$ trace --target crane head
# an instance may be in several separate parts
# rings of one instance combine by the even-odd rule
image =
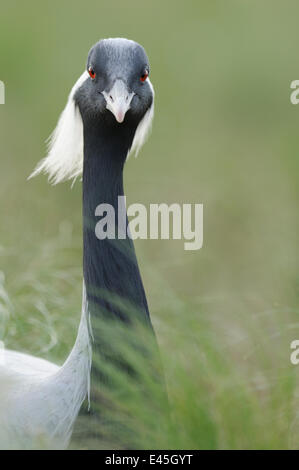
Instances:
[[[50,181],[54,184],[69,179],[73,179],[82,174],[83,162],[83,122],[86,127],[100,125],[104,123],[116,132],[128,126],[134,129],[134,135],[129,152],[137,155],[149,132],[154,114],[154,90],[149,78],[149,61],[143,47],[134,41],[122,38],[102,39],[92,47],[88,55],[86,69],[72,88],[69,98],[56,127],[50,138],[47,157],[42,160],[31,175],[32,177],[40,173],[48,173]]]
[[[118,38],[101,40],[93,46],[88,55],[86,70],[88,77],[77,91],[75,95],[75,99],[78,103],[80,108],[81,114],[90,114],[94,115],[106,113],[111,117],[110,114],[120,124],[124,122],[127,117],[135,120],[140,121],[152,104],[153,100],[153,89],[149,80],[149,62],[143,47],[135,42],[130,40]]]

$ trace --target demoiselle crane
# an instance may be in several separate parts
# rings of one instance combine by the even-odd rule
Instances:
[[[103,298],[96,293],[103,291],[127,299],[138,308],[146,323],[151,327],[147,302],[136,259],[132,240],[128,237],[122,241],[122,250],[108,239],[99,240],[95,235],[95,226],[98,219],[95,214],[96,207],[103,202],[116,208],[119,196],[123,196],[123,167],[129,153],[140,149],[145,140],[151,125],[154,109],[154,92],[149,77],[149,62],[143,47],[133,41],[120,38],[100,40],[89,52],[86,69],[72,89],[65,108],[51,137],[48,156],[42,160],[31,176],[45,172],[54,184],[82,175],[83,193],[83,291],[82,314],[76,342],[66,362],[60,367],[45,360],[9,350],[3,351],[0,363],[0,448],[67,448],[75,422],[83,402],[88,395],[92,365],[92,349],[101,344],[101,338],[95,336],[92,340],[90,324],[100,308],[117,318],[123,315],[121,308],[109,300],[109,295]]]

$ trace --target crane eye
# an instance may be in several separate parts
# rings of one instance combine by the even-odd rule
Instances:
[[[149,74],[147,70],[146,69],[142,75],[141,74],[140,81],[143,82],[147,79]]]
[[[92,79],[94,80],[96,76],[96,74],[93,68],[90,66],[88,70],[88,72],[91,78]]]

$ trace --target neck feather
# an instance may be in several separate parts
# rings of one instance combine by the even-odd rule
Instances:
[[[131,238],[119,239],[117,234],[118,220],[118,197],[124,195],[123,182],[123,169],[127,154],[134,136],[135,128],[129,124],[124,123],[120,125],[116,123],[112,126],[93,126],[89,124],[84,130],[83,202],[83,265],[88,304],[89,304],[92,316],[114,315],[125,320],[129,320],[127,306],[131,306],[141,313],[144,318],[149,322],[149,313],[145,294],[138,266],[133,243]],[[116,232],[116,238],[100,240],[96,237],[95,228],[99,218],[94,214],[98,204],[109,204],[114,208]]]

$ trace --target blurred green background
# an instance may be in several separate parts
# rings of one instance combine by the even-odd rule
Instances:
[[[178,1],[53,1],[48,2],[3,0],[0,7],[0,79],[6,84],[6,104],[0,107],[0,214],[0,336],[7,346],[62,362],[74,342],[80,313],[82,277],[81,270],[81,186],[78,181],[71,190],[69,182],[52,188],[43,176],[29,182],[25,180],[45,152],[45,140],[54,128],[70,89],[84,69],[88,51],[95,42],[104,37],[129,37],[145,46],[151,62],[151,79],[156,91],[156,111],[152,136],[137,159],[130,158],[125,169],[125,186],[129,203],[204,203],[204,247],[199,251],[184,251],[183,241],[135,241],[154,325],[162,352],[173,414],[178,426],[165,445],[172,448],[299,448],[299,368],[290,364],[290,341],[299,339],[297,237],[299,107],[290,104],[290,82],[299,78],[298,39],[299,4],[294,0],[282,2],[268,0]]]

